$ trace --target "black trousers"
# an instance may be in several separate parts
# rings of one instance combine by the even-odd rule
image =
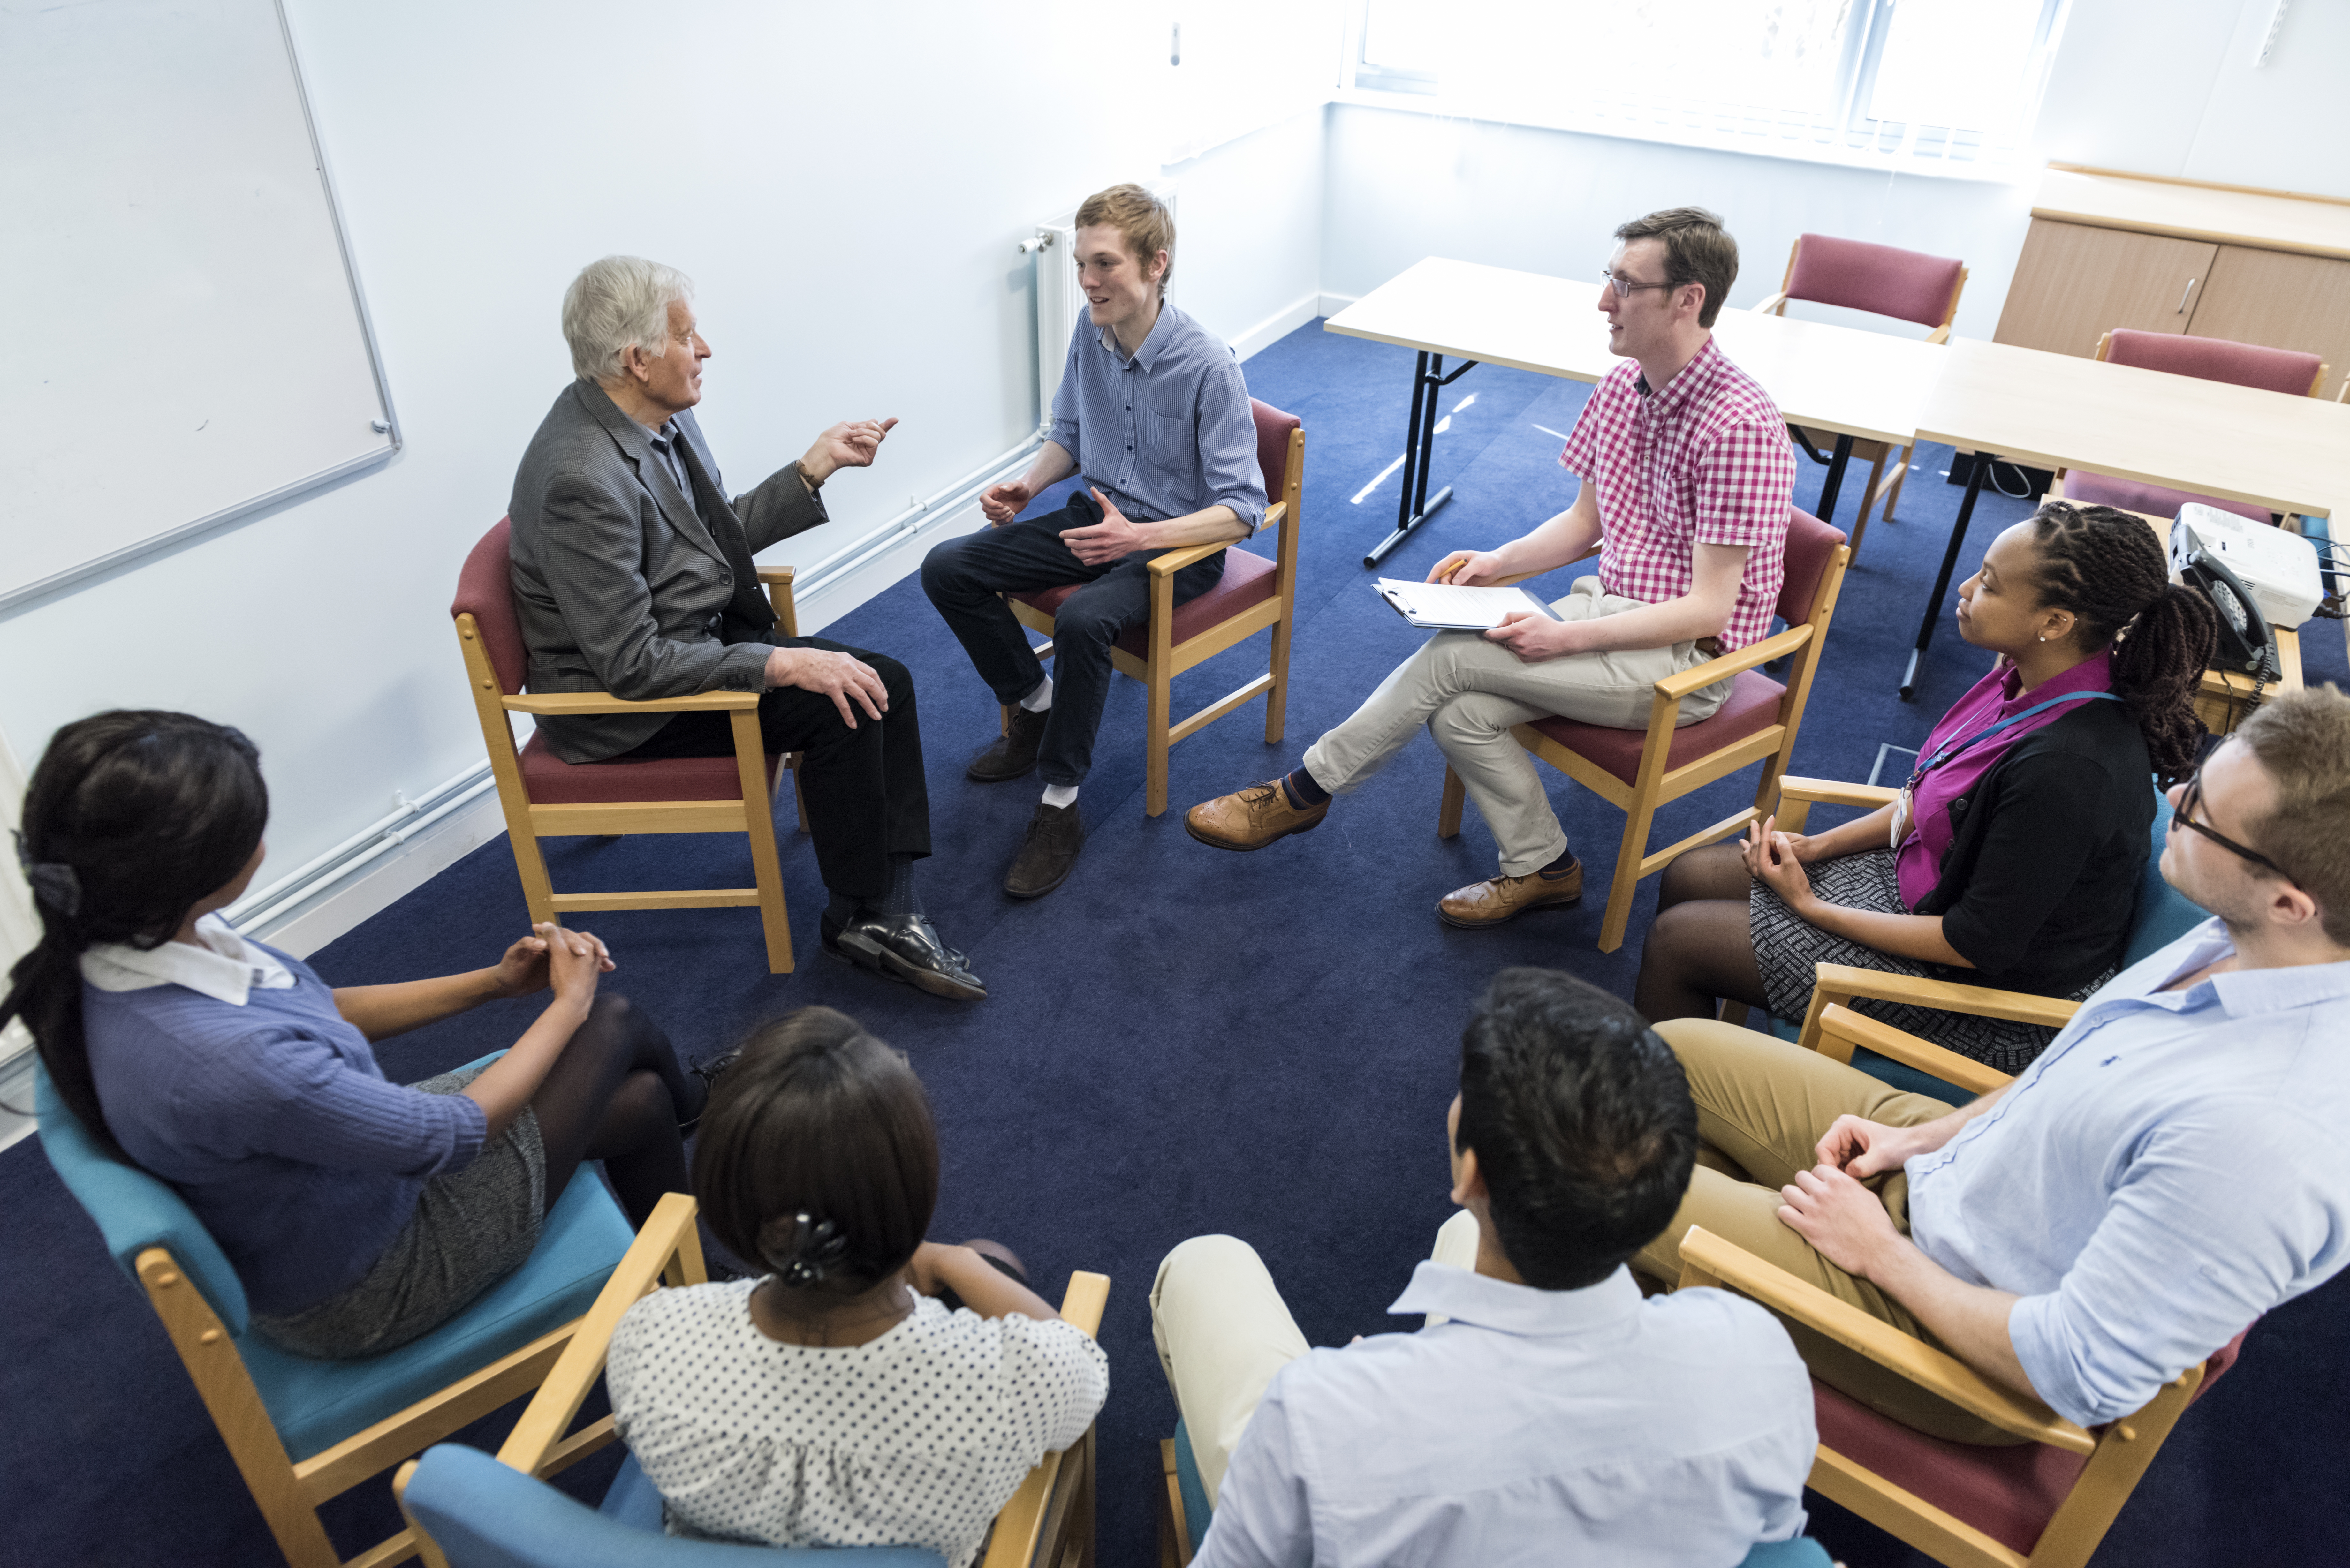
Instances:
[[[1048,784],[1076,785],[1089,772],[1093,745],[1113,672],[1109,648],[1125,630],[1148,621],[1150,590],[1147,562],[1164,551],[1138,552],[1106,566],[1087,566],[1061,539],[1060,532],[1099,521],[1074,506],[944,542],[929,553],[920,573],[924,590],[968,653],[977,671],[1002,704],[1018,703],[1045,675],[1023,628],[1000,595],[1084,583],[1055,613],[1055,685],[1039,757],[1038,774]],[[1201,595],[1222,579],[1225,556],[1221,551],[1176,573],[1172,597],[1179,605]]]
[[[889,891],[889,856],[931,854],[929,811],[914,687],[908,670],[895,659],[817,638],[774,639],[775,646],[847,652],[872,668],[883,682],[889,702],[879,724],[858,707],[857,728],[847,726],[829,695],[782,687],[763,693],[757,711],[764,746],[771,753],[803,752],[800,782],[821,878],[831,892],[862,899],[879,899]],[[626,757],[639,758],[726,755],[733,752],[730,716],[723,711],[680,713]]]

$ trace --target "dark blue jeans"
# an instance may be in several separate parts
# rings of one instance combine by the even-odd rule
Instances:
[[[1122,633],[1147,621],[1149,608],[1149,559],[1163,552],[1137,552],[1103,566],[1087,566],[1061,539],[1060,532],[1097,523],[1099,517],[1074,504],[1067,508],[946,541],[929,553],[920,573],[924,590],[970,656],[977,671],[1001,703],[1016,704],[1044,680],[1045,670],[1002,593],[1035,591],[1074,583],[1085,584],[1055,612],[1055,689],[1039,756],[1038,775],[1048,784],[1076,785],[1089,771],[1095,736],[1113,673],[1109,649]],[[1172,598],[1179,605],[1201,595],[1222,579],[1225,556],[1221,551],[1176,573]]]

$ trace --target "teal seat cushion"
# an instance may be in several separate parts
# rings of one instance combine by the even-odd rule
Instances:
[[[788,1563],[826,1563],[846,1568],[945,1568],[937,1552],[911,1547],[782,1548],[670,1537],[662,1533],[659,1498],[632,1459],[624,1464],[600,1510],[594,1510],[479,1451],[452,1443],[426,1449],[406,1491],[405,1504],[456,1568],[771,1568]]]
[[[135,1283],[136,1257],[150,1247],[162,1246],[200,1290],[229,1332],[292,1459],[307,1459],[585,1313],[633,1240],[632,1229],[592,1168],[582,1166],[546,1218],[539,1242],[527,1262],[439,1330],[384,1355],[349,1362],[320,1362],[285,1352],[252,1332],[245,1294],[225,1256],[179,1194],[159,1178],[105,1154],[57,1096],[45,1074],[36,1072],[36,1095],[43,1147],[67,1188],[98,1224],[110,1254]]]
[[[1195,1555],[1211,1521],[1211,1511],[1184,1425],[1179,1417],[1174,1442],[1179,1490],[1182,1500],[1191,1552]],[[1742,1561],[1739,1568],[1833,1568],[1833,1560],[1823,1546],[1809,1538],[1796,1538],[1789,1541],[1755,1544]]]
[[[2208,912],[2189,900],[2160,876],[2159,862],[2167,843],[2171,809],[2164,792],[2157,788],[2157,813],[2150,833],[2150,853],[2140,877],[2132,923],[2122,962],[2124,969],[2137,963],[2185,934],[2210,918]]]

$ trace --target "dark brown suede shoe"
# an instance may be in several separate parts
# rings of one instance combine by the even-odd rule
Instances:
[[[1289,835],[1305,832],[1319,825],[1328,812],[1330,801],[1301,809],[1292,805],[1281,780],[1277,780],[1194,805],[1186,815],[1185,825],[1190,836],[1212,846],[1233,851],[1254,851]]]
[[[1532,909],[1569,907],[1581,900],[1583,870],[1577,859],[1564,877],[1551,878],[1538,872],[1521,877],[1500,877],[1454,891],[1440,901],[1436,910],[1444,922],[1461,929],[1481,929],[1506,923]]]
[[[968,778],[984,783],[1005,782],[1024,776],[1035,769],[1050,711],[1034,712],[1014,707],[1008,729],[973,758],[967,770]]]
[[[1012,898],[1025,899],[1042,897],[1061,886],[1073,870],[1085,837],[1076,805],[1055,807],[1040,804],[1003,886]]]

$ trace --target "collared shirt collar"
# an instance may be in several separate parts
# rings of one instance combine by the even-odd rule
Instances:
[[[1652,416],[1677,412],[1710,381],[1713,361],[1721,358],[1721,352],[1710,333],[1697,354],[1660,389],[1653,388],[1647,382],[1644,370],[1636,372],[1636,383]]]
[[[1151,329],[1130,359],[1124,353],[1112,328],[1105,327],[1097,329],[1097,341],[1123,364],[1130,363],[1138,367],[1147,375],[1151,371],[1157,358],[1175,332],[1175,308],[1162,297],[1157,317]]]
[[[231,1005],[245,1006],[251,988],[291,989],[296,977],[273,956],[247,941],[216,913],[199,919],[194,929],[202,946],[170,940],[151,950],[118,943],[96,944],[81,955],[80,967],[84,981],[103,992],[129,992],[175,983]]]
[[[1627,1268],[1622,1267],[1595,1285],[1573,1291],[1550,1291],[1503,1281],[1425,1259],[1417,1264],[1411,1282],[1388,1311],[1392,1314],[1438,1314],[1453,1320],[1513,1334],[1544,1336],[1582,1334],[1626,1324],[1638,1313],[1643,1297]]]
[[[2230,955],[2235,950],[2223,922],[2215,916],[2184,938],[2179,958],[2167,973],[2150,976],[2141,1000],[2178,1012],[2202,1006],[2207,992],[2230,1018],[2244,1018],[2309,1007],[2331,1001],[2350,999],[2350,961],[2334,963],[2224,971],[2178,992],[2163,991],[2181,975],[2192,973]]]

